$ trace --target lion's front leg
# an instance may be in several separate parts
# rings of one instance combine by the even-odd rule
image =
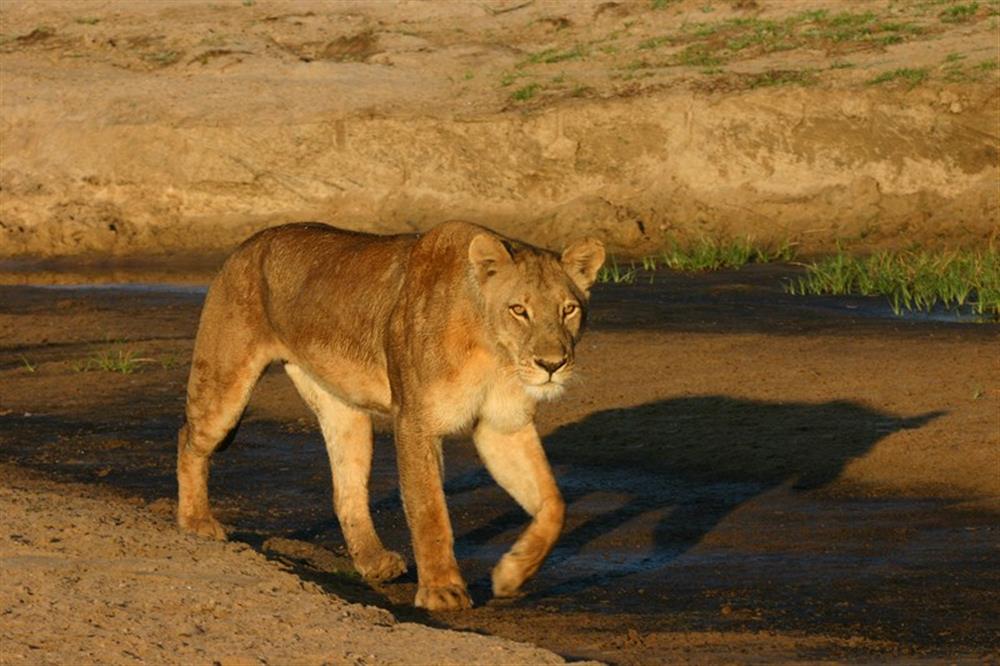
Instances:
[[[531,523],[494,569],[492,576],[494,594],[500,597],[514,595],[525,581],[535,574],[552,548],[563,526],[565,505],[556,484],[536,430],[533,424],[511,433],[502,432],[491,427],[487,421],[481,421],[474,432],[475,445],[485,465],[499,485],[504,488],[533,519]]]
[[[435,610],[457,610],[471,607],[471,601],[454,556],[453,535],[444,495],[441,462],[441,438],[421,424],[418,419],[401,413],[396,419],[395,432],[401,491],[405,512],[412,539],[418,574],[418,589],[415,600],[415,606]]]

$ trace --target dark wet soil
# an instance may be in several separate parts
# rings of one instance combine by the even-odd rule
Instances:
[[[780,290],[788,268],[765,268],[700,275],[657,275],[652,284],[602,286],[595,290],[592,329],[580,351],[584,380],[567,398],[542,410],[539,423],[569,507],[566,530],[543,569],[515,601],[491,601],[488,571],[526,524],[526,517],[481,468],[470,443],[460,438],[446,445],[447,491],[459,559],[477,606],[469,613],[427,615],[411,608],[415,575],[372,589],[353,576],[331,508],[329,474],[319,431],[278,367],[265,374],[233,445],[216,457],[211,485],[218,516],[241,539],[337,595],[386,607],[400,617],[530,641],[567,655],[631,664],[677,661],[988,659],[1000,650],[1000,531],[987,464],[996,460],[996,374],[998,326],[876,318],[872,301],[791,297]],[[0,286],[0,461],[72,480],[111,486],[165,514],[173,511],[175,434],[183,408],[183,386],[202,293],[198,288],[59,289]],[[386,543],[413,560],[398,494],[391,437],[379,434],[371,490],[376,523]],[[146,360],[129,375],[74,368],[74,363],[103,349],[135,348]],[[963,458],[981,468],[963,473]]]

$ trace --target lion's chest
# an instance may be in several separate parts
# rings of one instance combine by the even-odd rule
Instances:
[[[440,434],[449,434],[464,430],[478,420],[486,421],[495,429],[502,432],[513,432],[523,427],[533,420],[535,402],[526,393],[521,382],[514,373],[501,369],[491,357],[484,355],[472,355],[457,373],[428,387],[424,402],[431,412],[431,420]]]
[[[514,378],[496,383],[486,391],[479,412],[479,418],[490,425],[496,431],[507,433],[512,433],[520,430],[531,422],[534,416],[535,402],[525,391],[519,379]]]

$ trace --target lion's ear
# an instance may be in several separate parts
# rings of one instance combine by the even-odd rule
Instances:
[[[490,234],[483,233],[474,237],[470,243],[468,252],[470,261],[476,271],[477,276],[481,282],[493,275],[499,270],[512,262],[512,257],[500,239]]]
[[[588,294],[590,288],[596,279],[598,272],[605,260],[605,249],[601,242],[592,238],[584,238],[569,245],[563,252],[561,256],[561,262],[564,269],[581,291]]]

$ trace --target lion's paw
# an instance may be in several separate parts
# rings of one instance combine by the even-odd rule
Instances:
[[[209,517],[181,519],[179,522],[181,529],[199,536],[226,541],[227,535],[225,528],[214,517],[208,516]]]
[[[419,587],[415,599],[415,606],[433,611],[461,610],[471,608],[472,603],[464,585],[448,585],[440,587]]]
[[[384,550],[372,557],[364,558],[364,562],[358,561],[354,564],[361,575],[368,581],[372,583],[378,583],[393,580],[407,571],[407,567],[405,561],[401,555],[393,551]]]
[[[494,597],[509,597],[517,595],[519,590],[525,579],[522,567],[517,563],[516,559],[506,554],[492,571],[492,585]]]

